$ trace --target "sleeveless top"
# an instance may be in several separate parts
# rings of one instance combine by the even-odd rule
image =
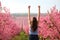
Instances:
[[[31,28],[29,28],[29,34],[32,35],[38,35],[38,31],[37,30],[33,32]]]

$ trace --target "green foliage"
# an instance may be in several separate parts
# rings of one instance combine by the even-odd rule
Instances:
[[[20,31],[20,34],[11,39],[14,40],[28,40],[28,36],[22,31],[21,33]]]

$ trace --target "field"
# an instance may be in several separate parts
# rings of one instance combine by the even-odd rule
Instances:
[[[6,13],[2,14],[4,13],[0,13],[0,40],[28,40],[29,38],[29,34],[28,36],[29,32],[29,28],[30,28],[28,24],[28,19],[27,15],[23,16],[18,15],[20,16],[16,15],[18,16],[12,16],[8,13],[9,14]],[[45,16],[41,15],[39,19],[40,20],[38,26],[38,31],[39,39],[42,40],[60,40],[60,11],[57,11],[56,9],[52,9],[54,10],[51,10],[50,14],[49,11]],[[34,16],[36,16],[35,14]],[[33,17],[32,15],[31,17]]]

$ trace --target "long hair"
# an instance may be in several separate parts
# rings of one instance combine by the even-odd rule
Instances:
[[[33,17],[33,19],[31,23],[32,23],[31,26],[31,28],[33,32],[37,30],[38,25],[38,21],[37,21],[36,17]]]

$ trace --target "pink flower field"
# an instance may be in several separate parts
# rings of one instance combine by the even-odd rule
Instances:
[[[5,6],[3,9],[4,9],[5,13],[1,11],[0,12],[0,40],[10,40],[17,35],[21,33],[20,32],[24,31],[26,35],[29,35],[29,28],[27,15],[26,17],[19,17],[13,18],[15,17],[11,15],[9,9],[8,10]],[[40,16],[40,21],[38,25],[38,33],[39,37],[46,39],[49,38],[49,40],[60,40],[60,11],[57,10],[55,6],[49,11],[51,12],[47,12],[47,15],[45,16]],[[1,6],[1,5],[0,4],[0,6]]]

